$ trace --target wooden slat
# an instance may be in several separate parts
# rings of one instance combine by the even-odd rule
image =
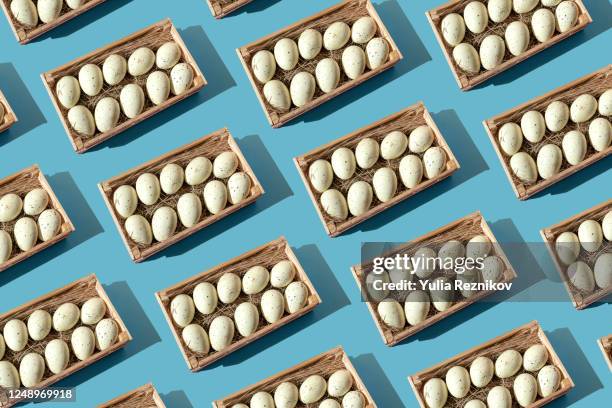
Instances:
[[[154,386],[150,382],[134,390],[120,396],[104,404],[98,405],[98,408],[119,408],[123,407],[128,408],[128,407],[147,408],[166,408],[166,407]]]
[[[0,118],[0,133],[10,128],[14,124],[18,121],[17,117],[8,101],[0,89],[0,102],[4,109],[4,116]]]
[[[242,7],[252,2],[254,0],[234,0],[229,2],[221,0],[207,0],[208,5],[214,17],[218,19],[222,18]]]
[[[602,352],[605,360],[611,372],[612,370],[612,335],[611,335],[600,338],[598,341],[598,344],[601,349]]]

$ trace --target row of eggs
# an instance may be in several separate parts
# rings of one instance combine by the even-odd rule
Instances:
[[[443,18],[441,26],[443,37],[448,44],[453,47],[453,57],[457,65],[463,70],[469,73],[478,73],[482,67],[487,70],[493,69],[502,63],[506,54],[506,48],[513,56],[518,56],[527,51],[530,44],[530,29],[521,19],[508,24],[505,29],[504,38],[495,34],[487,35],[480,44],[479,53],[469,42],[463,42],[465,37],[466,29],[475,34],[480,34],[484,32],[489,24],[489,18],[495,23],[500,24],[510,16],[512,9],[511,0],[490,0],[487,7],[482,2],[476,1],[470,2],[464,10],[463,17],[457,13],[452,13]],[[552,38],[556,30],[562,33],[567,31],[575,25],[578,19],[579,11],[577,5],[571,0],[556,3],[555,13],[546,7],[536,10],[531,17],[531,28],[536,39],[541,43],[545,42]],[[514,0],[514,10],[518,13],[528,13],[538,6],[539,0],[528,0],[520,1]],[[550,7],[554,4],[543,4]]]
[[[49,23],[56,19],[60,16],[64,3],[71,9],[75,10],[84,5],[87,0],[37,0],[36,4],[31,0],[12,0],[10,4],[11,13],[18,22],[26,27],[31,28],[36,27],[40,21],[43,23]]]
[[[119,327],[113,318],[104,318],[107,311],[106,305],[100,297],[94,297],[87,300],[83,305],[81,309],[73,303],[63,303],[52,315],[43,309],[36,310],[27,318],[27,324],[18,319],[12,319],[6,323],[0,336],[0,359],[4,357],[6,348],[16,353],[24,351],[30,338],[36,342],[44,341],[52,329],[60,333],[72,330],[80,321],[83,325],[77,327],[73,331],[70,338],[72,351],[77,359],[82,361],[92,356],[96,348],[101,351],[107,349],[115,343],[118,337]],[[42,380],[47,367],[52,374],[59,374],[67,368],[70,361],[70,350],[66,342],[60,338],[56,338],[45,344],[44,357],[35,352],[30,352],[21,357],[18,371],[11,361],[0,361],[0,386],[6,388],[18,388],[21,384],[25,387],[34,387]],[[94,331],[89,327],[95,325]]]
[[[509,379],[519,373],[521,369],[525,371],[514,378],[513,385],[514,396],[517,403],[522,407],[526,407],[535,402],[538,397],[546,398],[559,388],[561,380],[561,373],[555,365],[547,364],[549,357],[546,347],[540,344],[536,344],[529,347],[523,355],[514,349],[505,350],[496,358],[495,363],[489,358],[485,356],[478,357],[470,364],[469,371],[464,367],[459,365],[451,367],[447,372],[444,381],[440,378],[432,378],[425,383],[423,391],[428,408],[441,408],[446,406],[449,394],[453,397],[459,399],[466,398],[470,392],[471,387],[482,388],[488,386],[493,379],[494,375],[502,380]],[[513,406],[512,395],[504,385],[498,385],[488,391],[486,404],[478,399],[472,399],[463,406],[466,408],[505,408]],[[537,372],[537,378],[533,375]]]
[[[243,403],[235,404],[231,408],[294,408],[303,404],[308,405],[320,402],[318,408],[365,408],[366,399],[359,390],[352,390],[354,383],[352,374],[347,369],[341,369],[333,372],[326,381],[322,375],[312,375],[308,377],[300,384],[299,388],[292,382],[283,382],[276,387],[273,394],[263,391],[256,392],[250,399],[249,406]]]
[[[13,235],[18,248],[23,252],[31,250],[39,240],[43,242],[49,241],[59,233],[62,223],[62,218],[58,211],[52,208],[46,208],[49,204],[49,196],[43,188],[35,188],[27,193],[23,199],[18,195],[13,193],[6,194],[0,198],[0,223],[8,223],[17,219],[13,227]],[[6,231],[0,228],[0,263],[4,262],[10,258],[13,250],[13,241],[11,235]],[[25,216],[18,218],[23,212]]]

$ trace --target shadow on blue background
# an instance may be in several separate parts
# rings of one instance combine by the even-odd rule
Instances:
[[[46,120],[12,63],[0,63],[0,88],[17,116],[18,122],[14,124],[11,128],[3,133],[0,138],[0,147],[25,134],[46,122]]]
[[[180,390],[172,391],[168,393],[163,394],[159,395],[168,407],[193,408],[193,406],[187,397],[184,391]]]
[[[224,19],[228,18],[232,16],[237,16],[244,13],[253,13],[262,11],[268,8],[281,1],[282,0],[256,0],[236,10],[230,14],[224,17]]]
[[[371,394],[373,399],[379,407],[401,407],[403,405],[399,396],[385,374],[384,371],[373,354],[369,353],[351,359],[359,375],[363,381],[367,389]]]
[[[610,170],[612,162],[612,157],[608,156],[594,163],[566,178],[554,184],[548,188],[540,192],[531,198],[530,199],[538,198],[548,194],[553,195],[557,195],[564,194],[571,191],[575,188]]]

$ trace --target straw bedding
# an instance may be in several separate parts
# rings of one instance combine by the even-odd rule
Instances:
[[[9,13],[7,13],[12,24],[15,27],[16,31],[22,30],[27,34],[45,25],[54,23],[54,21],[48,23],[44,23],[39,19],[37,26],[33,27],[27,27],[18,22],[14,17],[10,10],[10,4],[12,0],[1,0],[4,4]],[[58,19],[64,15],[71,12],[76,11],[72,9],[62,0],[62,8],[60,13]],[[85,7],[89,3],[101,3],[107,0],[85,0],[83,6],[79,7],[81,8]]]

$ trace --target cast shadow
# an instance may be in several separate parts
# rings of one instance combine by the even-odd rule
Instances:
[[[547,195],[547,194],[554,195],[564,194],[576,188],[581,185],[586,183],[608,171],[612,162],[610,156],[603,158],[596,162],[586,167],[564,179],[554,184],[537,194],[531,198],[538,198]]]
[[[44,115],[37,105],[12,63],[0,63],[0,88],[11,106],[18,120],[15,124],[1,135],[0,140],[0,147],[25,134],[46,122]]]
[[[237,16],[244,13],[254,13],[262,11],[272,6],[281,1],[282,0],[257,0],[250,3],[236,10],[230,14],[223,18],[233,17],[231,16]]]
[[[566,407],[570,406],[598,390],[603,388],[603,385],[571,332],[568,328],[561,328],[546,333],[552,345],[568,372],[575,382],[575,387],[567,394],[549,403],[549,407]]]
[[[159,395],[168,407],[193,408],[193,406],[187,397],[184,391],[180,390],[172,391],[168,393]]]
[[[369,353],[358,356],[351,360],[369,392],[372,394],[372,398],[378,406],[385,407],[402,407],[403,403],[380,365],[373,354]]]

